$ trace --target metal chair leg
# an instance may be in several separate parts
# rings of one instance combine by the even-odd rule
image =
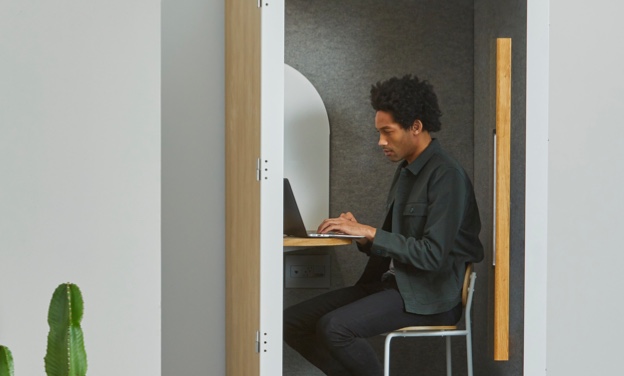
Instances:
[[[468,376],[473,376],[473,369],[472,348],[472,343],[471,332],[469,332],[466,336],[467,359],[467,368]]]
[[[384,348],[384,376],[389,376],[390,374],[390,344],[393,337],[394,337],[392,332],[386,336]]]
[[[451,338],[450,336],[446,336],[446,358],[447,372],[447,376],[452,376],[452,364],[451,343]]]

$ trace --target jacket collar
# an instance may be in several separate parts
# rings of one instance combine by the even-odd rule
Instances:
[[[417,175],[422,169],[432,156],[436,154],[441,148],[439,143],[437,139],[433,138],[429,145],[426,148],[413,162],[406,166],[405,167],[406,162],[404,160],[401,164],[402,167],[404,167],[414,175]]]
[[[440,151],[441,147],[437,139],[432,139],[431,143],[427,147],[409,166],[405,160],[400,163],[393,178],[388,198],[386,202],[386,210],[388,211],[392,206],[394,202],[397,189],[397,183],[399,179],[399,176],[409,172],[415,176],[417,175],[431,158],[434,155]]]

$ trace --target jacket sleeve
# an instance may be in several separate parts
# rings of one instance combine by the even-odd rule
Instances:
[[[453,167],[443,167],[433,173],[428,183],[427,203],[422,203],[423,212],[420,216],[416,215],[409,215],[409,208],[401,215],[400,234],[378,229],[371,247],[371,254],[386,257],[390,257],[403,263],[410,264],[419,269],[432,271],[441,269],[444,265],[447,257],[453,248],[464,218],[467,202],[468,188],[466,182],[467,177],[459,170]]]

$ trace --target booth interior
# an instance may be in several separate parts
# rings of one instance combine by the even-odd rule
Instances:
[[[360,222],[376,226],[381,225],[386,196],[396,165],[387,160],[377,145],[378,135],[374,126],[374,111],[370,105],[369,96],[371,85],[391,77],[412,74],[427,80],[434,86],[442,111],[442,130],[434,135],[448,152],[461,163],[473,181],[480,211],[482,226],[481,238],[486,254],[484,261],[474,266],[478,275],[473,306],[473,354],[475,374],[515,376],[523,375],[524,222],[526,39],[526,1],[512,0],[351,0],[329,1],[286,0],[285,63],[308,80],[316,90],[326,111],[329,128],[327,134],[327,179],[322,181],[327,189],[327,196],[308,200],[310,193],[294,191],[303,213],[318,205],[321,213],[303,217],[334,216],[350,210]],[[493,176],[495,113],[495,72],[496,38],[512,38],[511,210],[510,271],[510,360],[503,362],[493,360],[493,285],[494,281],[493,250]],[[285,259],[291,255],[325,255],[329,257],[330,278],[325,288],[284,288],[284,308],[330,290],[355,284],[368,258],[356,249],[355,244],[336,247],[313,247],[285,253]],[[445,374],[445,341],[441,339],[398,339],[393,342],[392,374]],[[283,375],[315,376],[322,374],[285,344]],[[465,342],[453,341],[454,374],[466,374]],[[383,337],[370,339],[381,359],[383,355]],[[285,165],[292,152],[285,146]],[[313,230],[319,223],[306,223]]]

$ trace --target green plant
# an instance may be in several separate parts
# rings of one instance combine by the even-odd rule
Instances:
[[[87,361],[82,330],[80,324],[83,313],[83,304],[82,295],[78,286],[70,283],[65,283],[58,286],[53,295],[50,304],[48,316],[48,322],[50,329],[48,336],[47,352],[45,358],[45,370],[48,376],[85,376],[87,369]]]
[[[0,376],[13,376],[14,374],[13,363],[13,359],[11,351],[6,347],[0,345]]]

